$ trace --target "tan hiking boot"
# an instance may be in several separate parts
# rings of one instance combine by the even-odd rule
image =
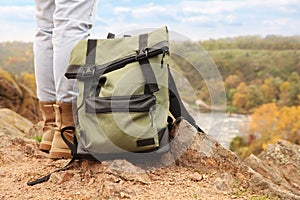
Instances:
[[[53,138],[55,130],[54,131],[55,123],[55,114],[54,110],[53,105],[55,102],[39,102],[39,105],[42,116],[43,122],[43,126],[42,131],[43,133],[41,142],[39,148],[40,150],[48,152],[51,148]]]
[[[54,136],[52,143],[52,145],[50,151],[50,158],[70,158],[71,156],[71,151],[61,136],[61,130],[65,127],[70,126],[74,126],[73,114],[72,109],[72,103],[64,103],[58,102],[54,105],[53,105],[55,112],[56,124]],[[74,133],[73,131],[66,131],[64,134],[68,141],[72,142],[73,144]]]

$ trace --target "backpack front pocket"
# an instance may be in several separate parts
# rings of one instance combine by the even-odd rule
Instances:
[[[90,133],[86,134],[89,135],[86,142],[86,148],[93,152],[115,152],[115,153],[124,151],[137,152],[153,150],[159,147],[158,130],[155,126],[154,118],[156,103],[156,99],[154,95],[148,94],[146,95],[120,96],[110,97],[91,97],[86,99],[85,106],[87,120],[82,120],[81,127]],[[98,123],[84,123],[83,121],[87,122],[96,121]]]

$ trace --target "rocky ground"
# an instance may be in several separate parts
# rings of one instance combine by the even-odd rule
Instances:
[[[294,145],[284,141],[279,141],[275,144],[269,146],[259,157],[251,156],[244,161],[240,160],[236,155],[224,148],[215,140],[204,134],[199,135],[191,126],[184,121],[177,125],[173,131],[176,138],[172,140],[171,151],[156,161],[147,162],[133,164],[125,160],[106,161],[101,163],[93,161],[78,161],[72,164],[70,168],[65,171],[54,173],[47,182],[33,186],[27,186],[28,180],[33,180],[65,165],[70,160],[50,160],[46,154],[38,150],[38,142],[27,138],[33,136],[25,133],[32,133],[37,130],[32,128],[32,123],[8,109],[0,109],[0,199],[201,199],[205,200],[210,199],[258,199],[300,199],[300,146]]]

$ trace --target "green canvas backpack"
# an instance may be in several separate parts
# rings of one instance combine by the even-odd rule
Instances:
[[[61,133],[63,138],[72,151],[73,158],[71,162],[76,159],[94,159],[103,160],[120,158],[131,159],[148,159],[168,152],[170,148],[170,142],[169,133],[174,119],[179,120],[183,118],[202,132],[184,106],[181,100],[169,68],[170,51],[169,46],[169,35],[167,27],[163,27],[148,33],[130,37],[114,38],[111,33],[108,39],[97,39],[82,40],[73,48],[70,59],[69,66],[65,75],[68,79],[77,79],[78,97],[74,107],[75,121],[76,127],[65,127]],[[76,131],[73,144],[64,137],[64,132],[70,129]],[[45,181],[45,178],[30,183],[31,185]]]
[[[163,27],[148,33],[133,37],[113,38],[93,40],[82,40],[75,46],[72,52],[68,69],[66,73],[66,77],[72,79],[76,78],[79,93],[76,110],[77,116],[75,145],[70,146],[73,151],[73,155],[84,158],[91,155],[100,160],[126,156],[139,156],[139,153],[144,153],[143,157],[159,153],[159,154],[169,151],[169,130],[171,121],[169,115],[170,111],[175,119],[181,116],[188,118],[191,123],[195,125],[195,122],[190,115],[183,116],[182,112],[176,113],[171,107],[175,107],[175,110],[185,110],[185,115],[188,115],[180,99],[174,82],[170,88],[170,83],[172,79],[169,68],[169,43],[167,27]],[[179,103],[172,105],[171,97],[175,97]]]

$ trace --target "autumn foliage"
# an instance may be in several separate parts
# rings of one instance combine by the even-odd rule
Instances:
[[[289,141],[293,143],[300,144],[300,106],[293,106],[289,107],[285,106],[279,106],[274,103],[265,104],[258,108],[251,116],[251,122],[250,127],[248,131],[248,143],[242,143],[243,138],[236,138],[235,146],[230,147],[234,150],[242,157],[246,157],[252,153],[257,154],[261,151],[265,149],[267,145],[275,142],[278,140],[285,140]],[[239,147],[236,146],[239,145]]]

